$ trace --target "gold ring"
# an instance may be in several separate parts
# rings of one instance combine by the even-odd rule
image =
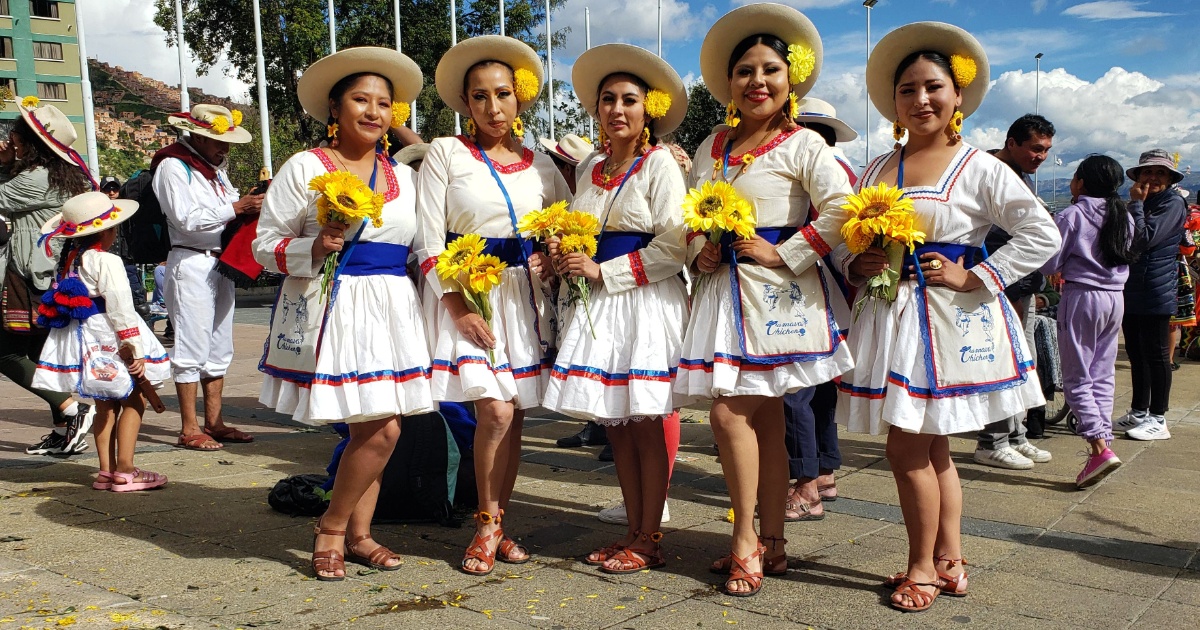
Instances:
[[[929,262],[929,268],[933,270],[937,270],[942,268],[942,263],[939,259],[934,259]]]

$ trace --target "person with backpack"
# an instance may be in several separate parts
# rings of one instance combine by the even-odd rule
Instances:
[[[47,336],[47,331],[35,325],[36,308],[44,290],[49,289],[54,277],[55,260],[36,245],[42,225],[58,213],[65,201],[74,195],[90,190],[94,185],[79,154],[70,148],[77,138],[73,127],[64,114],[53,105],[39,106],[36,97],[27,97],[19,104],[20,114],[6,142],[0,142],[0,217],[11,223],[11,236],[6,253],[0,248],[0,260],[7,258],[0,284],[3,289],[3,310],[0,329],[0,373],[45,401],[50,408],[55,428],[37,443],[25,449],[28,454],[76,454],[88,448],[86,437],[95,413],[93,406],[73,401],[69,395],[31,387],[37,363]],[[51,253],[55,256],[62,245],[56,243]]]
[[[251,142],[251,134],[240,125],[241,113],[216,105],[199,104],[190,111],[168,116],[168,123],[191,135],[157,152],[150,163],[153,174],[151,191],[166,221],[171,244],[167,265],[164,297],[177,334],[172,355],[172,370],[181,409],[182,429],[176,445],[191,450],[219,450],[223,442],[250,443],[254,436],[224,424],[221,412],[221,399],[225,374],[233,358],[234,283],[217,270],[222,231],[239,215],[259,213],[264,195],[240,196],[225,172],[229,145]],[[204,391],[205,425],[202,432],[197,421],[195,406],[201,384]],[[146,204],[147,215],[151,213],[156,204]]]

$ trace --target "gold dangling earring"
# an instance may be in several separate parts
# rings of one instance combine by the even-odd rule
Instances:
[[[962,138],[961,133],[963,128],[964,114],[957,108],[946,130],[947,135],[956,143],[961,142]]]
[[[611,155],[611,144],[603,128],[598,129],[598,140],[600,144],[601,151],[607,155]]]
[[[468,118],[464,125],[464,131],[467,136],[475,136],[476,132],[476,126],[473,118]]]
[[[386,155],[390,155],[390,147],[389,134],[385,133],[382,137],[380,141],[383,153]]]
[[[519,139],[523,139],[524,135],[524,129],[523,122],[520,117],[516,117],[513,121],[511,128],[512,135]]]
[[[790,92],[788,98],[788,105],[789,117],[794,123],[800,112],[799,109],[798,98],[795,92]]]
[[[901,147],[900,140],[904,137],[906,130],[898,120],[893,123],[893,135],[895,142],[893,149],[898,151]]]
[[[640,136],[640,141],[641,147],[644,151],[648,147],[650,140],[650,131],[648,127],[644,127],[642,132]]]
[[[732,100],[727,104],[726,111],[725,124],[731,128],[736,128],[740,123],[740,116],[738,116],[738,111],[736,106]]]
[[[331,116],[330,121],[327,125],[327,136],[328,145],[334,149],[339,145],[338,136],[339,127],[336,121],[335,122]]]

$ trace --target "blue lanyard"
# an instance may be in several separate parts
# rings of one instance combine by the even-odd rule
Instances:
[[[722,179],[727,182],[729,181],[728,176],[727,169],[732,147],[732,139],[730,139],[724,148],[722,162]]]
[[[521,238],[518,228],[518,222],[516,217],[514,205],[508,192],[493,164],[491,159],[477,142],[476,146],[483,158],[483,162],[487,165],[491,174],[500,188],[506,202],[513,232],[516,238]],[[527,258],[523,246],[521,249],[521,260],[527,263]]]
[[[369,219],[363,219],[358,229],[345,251],[341,254],[338,265],[335,271],[334,280],[334,290],[329,302],[331,305],[336,294],[337,280],[351,256],[352,251],[358,243],[362,234],[364,231]],[[373,164],[373,170],[368,185],[373,194],[374,192],[380,158],[377,154]]]
[[[624,186],[628,181],[630,176],[644,158],[645,153],[634,161],[624,174],[615,194],[609,202],[607,209],[601,223],[601,231],[598,239],[603,236],[607,229],[608,219],[612,209]]]
[[[901,147],[899,154],[899,160],[897,176],[897,187],[903,191],[904,183],[903,185],[904,175],[904,157],[905,147]]]

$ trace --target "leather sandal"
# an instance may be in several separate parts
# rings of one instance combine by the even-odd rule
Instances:
[[[910,579],[903,582],[896,590],[896,594],[908,597],[913,605],[909,605],[889,599],[890,606],[903,612],[923,612],[929,609],[933,604],[940,592],[939,582],[927,583],[919,583]],[[934,592],[930,593],[920,590],[921,586],[931,586],[935,588]]]
[[[818,492],[823,502],[831,502],[836,501],[838,497],[836,484],[831,484],[827,485],[818,485]]]
[[[763,572],[765,576],[778,577],[787,575],[788,565],[786,552],[769,558],[764,558],[763,565]],[[732,560],[730,554],[721,557],[712,564],[709,569],[711,573],[725,575],[729,573]],[[772,541],[772,546],[779,542],[786,545],[787,539],[771,537],[760,537],[760,545],[765,541]]]
[[[796,496],[792,496],[785,502],[785,515],[784,522],[792,522],[819,521],[825,519],[825,513],[815,514],[812,513],[813,508],[822,502],[810,503],[802,501]],[[788,516],[788,512],[796,514],[794,517]]]
[[[396,571],[404,564],[402,557],[381,544],[377,544],[373,550],[366,554],[359,554],[353,550],[358,544],[371,539],[371,534],[364,534],[346,542],[346,551],[345,560],[364,565],[371,569],[383,571]],[[390,565],[386,563],[393,559],[399,560],[398,564]]]
[[[745,558],[740,558],[731,552],[730,556],[731,562],[729,576],[724,585],[724,592],[728,595],[736,597],[749,597],[755,595],[761,590],[764,577],[762,570],[752,572],[748,568],[748,563],[752,561],[757,557],[761,560],[766,548],[760,543],[755,551]],[[751,585],[751,591],[732,591],[729,586],[736,581],[744,581]]]
[[[608,546],[602,547],[593,551],[584,558],[583,562],[588,565],[593,566],[602,566],[607,560],[626,548],[627,545],[620,542],[616,542]],[[599,557],[594,561],[590,559],[594,555]]]
[[[646,570],[664,567],[666,563],[659,544],[664,536],[661,531],[653,534],[639,533],[638,538],[644,542],[652,542],[656,545],[652,552],[640,551],[627,547],[619,551],[608,560],[617,560],[620,564],[620,568],[612,569],[606,563],[599,568],[603,573],[618,575],[635,573]]]
[[[503,529],[497,529],[491,534],[485,537],[476,532],[460,564],[460,569],[465,573],[477,576],[487,576],[493,571],[496,559],[494,550],[490,549],[490,541],[497,539],[503,539]],[[481,511],[475,513],[473,518],[480,526],[495,522],[498,526],[501,520],[500,516],[493,516],[489,513]],[[467,569],[467,560],[476,560],[484,565],[485,569]]]
[[[532,559],[526,547],[518,543],[512,538],[507,536],[503,536],[500,543],[497,548],[496,559],[504,563],[517,565],[527,563]],[[522,559],[513,560],[509,557],[515,550],[525,555]],[[506,510],[500,508],[496,521],[498,525]]]
[[[315,551],[317,537],[321,535],[344,537],[347,533],[343,530],[334,530],[322,528],[319,520],[314,529],[314,552],[312,553],[311,564],[316,579],[322,581],[343,581],[345,571],[344,558],[343,554],[333,549],[322,551]],[[343,576],[333,575],[323,575],[323,573],[333,574],[339,570],[343,571]]]
[[[947,571],[962,563],[965,572],[956,576],[952,576],[941,570],[937,571],[940,584],[939,585],[940,593],[946,595],[954,597],[965,597],[968,593],[968,576],[964,568],[968,564],[965,558],[953,559],[948,559],[943,555],[935,557],[935,564],[943,562],[947,563]]]

